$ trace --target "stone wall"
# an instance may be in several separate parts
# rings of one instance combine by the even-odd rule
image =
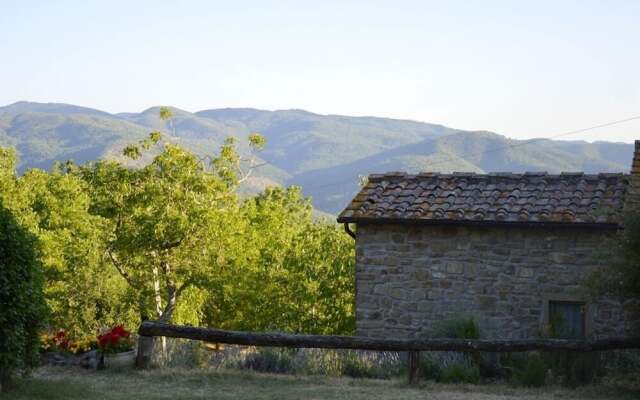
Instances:
[[[359,225],[357,231],[356,303],[357,335],[402,338],[428,337],[438,322],[461,315],[472,316],[479,324],[484,338],[529,338],[539,336],[541,329],[548,321],[548,301],[587,301],[586,329],[588,337],[622,336],[629,328],[630,323],[625,323],[625,307],[617,301],[591,301],[581,288],[580,282],[594,269],[607,266],[601,246],[611,234],[600,230],[497,227],[479,228],[475,227],[377,225]]]

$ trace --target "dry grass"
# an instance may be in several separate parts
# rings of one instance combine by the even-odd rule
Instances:
[[[491,400],[522,399],[535,400],[550,399],[640,399],[640,392],[622,389],[611,386],[597,386],[585,387],[574,390],[556,387],[537,389],[514,388],[502,385],[449,385],[424,383],[416,387],[410,387],[402,381],[374,380],[304,376],[275,375],[232,371],[167,370],[106,372],[93,372],[76,369],[68,369],[48,367],[40,369],[30,378],[20,382],[14,392],[0,397],[4,399],[49,399],[54,400],[97,399],[112,400],[134,399],[145,400],[160,399],[181,400],[204,399],[341,399],[366,400],[386,399],[479,400]]]

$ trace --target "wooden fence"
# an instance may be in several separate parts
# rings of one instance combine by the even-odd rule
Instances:
[[[354,336],[320,335],[309,335],[245,332],[172,325],[148,321],[142,323],[139,329],[140,340],[138,348],[137,366],[145,369],[151,360],[152,338],[158,336],[163,337],[180,338],[218,343],[241,345],[305,348],[343,349],[409,352],[409,383],[417,382],[419,351],[495,352],[515,352],[538,351],[556,352],[560,351],[583,352],[629,349],[640,349],[640,338],[611,338],[596,340],[536,339],[518,340],[416,339],[378,339]]]

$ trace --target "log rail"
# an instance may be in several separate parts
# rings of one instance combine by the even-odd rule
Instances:
[[[154,336],[190,339],[210,342],[240,345],[303,348],[347,349],[381,351],[409,352],[409,371],[410,381],[415,381],[417,374],[417,359],[419,351],[497,352],[518,352],[535,351],[558,352],[562,351],[581,352],[590,352],[611,350],[640,349],[640,337],[630,338],[611,338],[595,340],[535,339],[517,340],[419,339],[385,339],[351,336],[286,334],[282,333],[263,333],[236,331],[173,325],[149,321],[144,321],[138,331],[140,338],[137,363],[139,367],[147,367],[151,357],[149,344]]]

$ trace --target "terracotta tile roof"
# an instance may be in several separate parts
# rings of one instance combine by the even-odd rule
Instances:
[[[499,173],[484,175],[469,173],[440,174],[430,173],[411,175],[400,172],[369,176],[368,183],[338,217],[338,222],[398,222],[476,224],[561,224],[617,225],[628,183],[628,176],[620,173],[604,173],[591,175],[580,173],[564,173],[557,175],[536,172],[523,174]]]

